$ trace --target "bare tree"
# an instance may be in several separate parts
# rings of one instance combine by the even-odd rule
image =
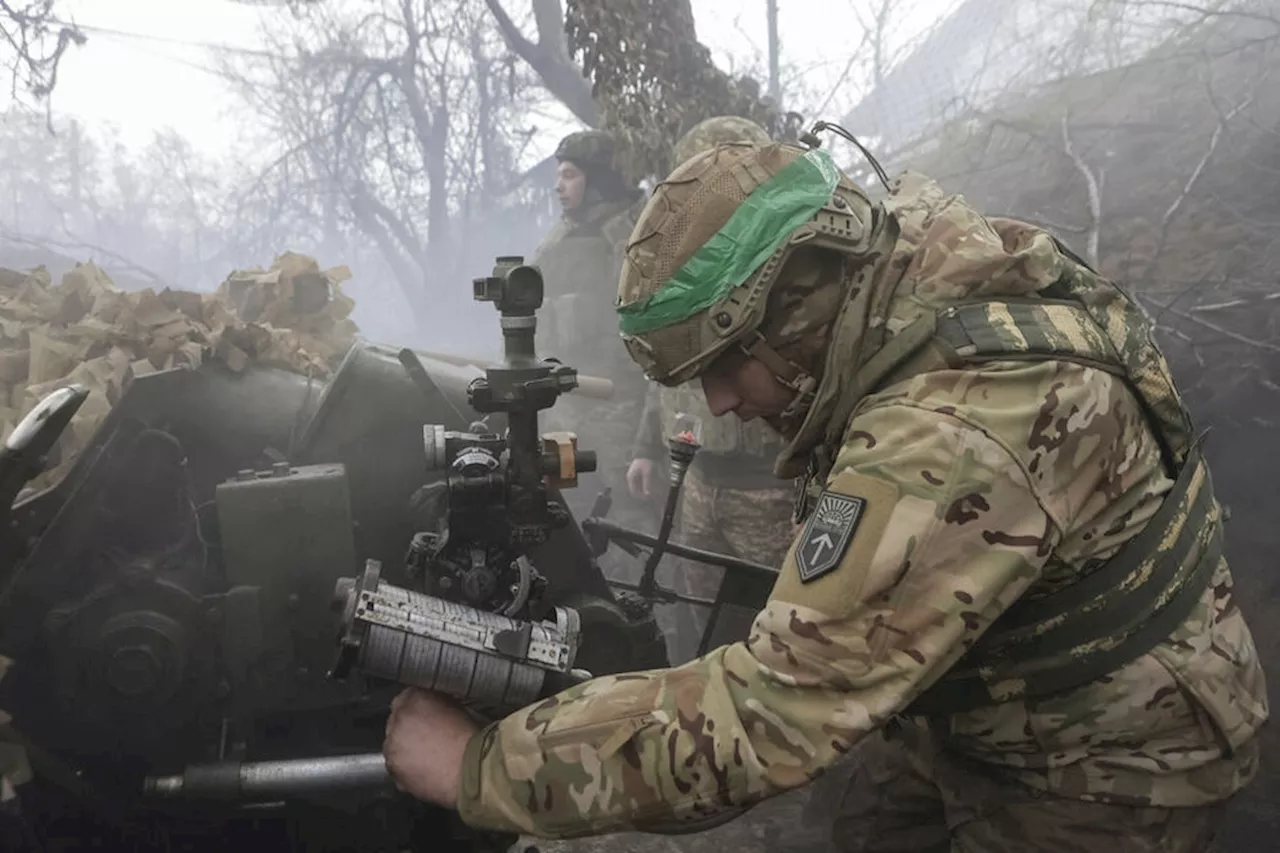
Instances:
[[[263,182],[289,180],[292,192],[311,195],[316,209],[332,228],[338,219],[351,223],[377,246],[422,324],[433,314],[433,281],[449,278],[463,235],[452,229],[456,217],[485,210],[516,171],[534,129],[523,124],[540,97],[486,12],[468,0],[383,0],[351,9],[323,6],[299,10],[293,30],[272,35],[271,57],[238,58],[226,69],[280,151]]]
[[[484,0],[510,48],[536,72],[542,83],[553,96],[563,103],[586,125],[595,126],[599,120],[599,113],[592,97],[591,85],[569,55],[565,34],[565,18],[560,0],[530,0],[529,4],[537,35],[536,42],[527,37],[500,0]]]
[[[1280,209],[1273,200],[1280,194],[1280,97],[1273,83],[1280,61],[1280,13],[1265,4],[1118,3],[1099,18],[1098,28],[1115,32],[1081,36],[1081,44],[1112,45],[1096,57],[1101,70],[1079,71],[1041,87],[1007,94],[987,109],[972,111],[949,129],[939,145],[911,163],[989,208],[1048,226],[1106,273],[1127,284],[1151,317],[1176,364],[1188,371],[1187,389],[1200,409],[1228,421],[1257,407],[1249,394],[1273,400],[1280,335],[1274,280],[1280,272]],[[1136,54],[1113,45],[1140,43],[1122,27],[1137,26],[1148,49]]]
[[[860,0],[851,4],[855,11],[864,34],[862,46],[866,48],[867,62],[869,68],[870,86],[874,88],[882,85],[886,74],[900,56],[906,46],[898,43],[896,28],[900,26],[904,3],[900,0]]]
[[[33,263],[44,263],[56,253],[78,259],[92,258],[129,280],[200,288],[212,286],[236,260],[239,240],[250,224],[227,218],[228,176],[218,165],[196,154],[189,142],[172,132],[160,133],[140,151],[129,150],[105,130],[84,128],[77,121],[55,120],[52,135],[41,118],[16,109],[0,120],[0,243],[22,247]]]
[[[70,46],[84,44],[86,36],[73,25],[60,22],[55,15],[55,0],[0,0],[0,56],[8,67],[11,79],[11,96],[17,99],[21,93],[39,99],[47,98],[56,86],[60,61]]]

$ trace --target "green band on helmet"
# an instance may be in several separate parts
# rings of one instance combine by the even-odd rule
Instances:
[[[838,171],[826,152],[814,149],[796,159],[751,192],[723,226],[659,289],[646,298],[618,308],[620,331],[625,334],[640,334],[685,320],[719,301],[760,267],[793,233],[829,201],[838,181]]]

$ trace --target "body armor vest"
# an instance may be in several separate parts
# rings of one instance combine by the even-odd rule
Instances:
[[[538,351],[581,369],[614,378],[615,367],[627,358],[618,336],[615,303],[622,253],[632,225],[631,201],[604,204],[581,223],[563,223],[549,235],[537,252],[534,261],[543,274],[545,290],[544,307],[538,314]]]
[[[1059,250],[1072,260],[1063,275],[1037,298],[977,300],[959,303],[924,317],[899,332],[859,371],[838,403],[832,424],[846,424],[864,394],[930,371],[978,366],[984,362],[1016,360],[1078,362],[1122,378],[1140,403],[1175,485],[1142,531],[1100,567],[1071,584],[1040,596],[1023,598],[1002,614],[952,669],[912,704],[908,714],[946,715],[998,703],[1050,695],[1083,686],[1148,653],[1188,617],[1210,581],[1222,557],[1222,522],[1208,470],[1193,439],[1191,422],[1141,310],[1130,298],[1059,244]],[[811,470],[797,514],[812,502],[828,472]]]

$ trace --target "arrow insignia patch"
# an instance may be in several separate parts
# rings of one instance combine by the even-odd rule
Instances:
[[[808,583],[828,573],[838,566],[848,548],[866,507],[866,501],[862,498],[823,491],[819,497],[805,527],[795,551],[795,558],[802,583]]]

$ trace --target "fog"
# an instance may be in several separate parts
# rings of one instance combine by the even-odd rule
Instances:
[[[527,40],[522,48],[568,63],[563,37],[534,15],[539,3],[469,1],[385,6],[388,14],[375,23],[366,14],[384,4],[359,0],[317,3],[253,2],[130,0],[108,4],[66,0],[54,8],[54,22],[77,22],[86,42],[62,55],[52,98],[32,99],[19,83],[0,122],[0,263],[18,267],[40,262],[55,270],[93,258],[126,288],[155,285],[210,291],[233,269],[266,265],[284,249],[313,254],[323,266],[347,264],[355,274],[348,293],[357,300],[355,319],[367,337],[486,355],[499,345],[490,313],[471,303],[469,280],[488,271],[496,255],[531,254],[559,216],[549,156],[563,134],[585,127],[597,116],[576,114],[564,100],[590,101],[589,86],[579,78],[575,92],[551,91],[536,70],[507,43],[512,32]],[[873,7],[850,1],[816,20],[802,4],[781,4],[780,87],[790,108],[839,118],[856,103],[872,70],[849,62],[849,45],[822,39],[832,25],[848,30],[850,44],[864,39],[859,21],[874,26]],[[723,0],[693,2],[701,37],[725,69],[763,77],[768,63],[766,10]],[[882,30],[885,62],[902,53],[956,0],[894,0]],[[414,80],[391,80],[377,66],[415,45],[409,31],[433,28]]]
[[[32,96],[20,61],[13,95],[0,120],[0,267],[48,266],[56,273],[93,258],[122,286],[211,290],[233,269],[266,265],[289,249],[352,268],[356,321],[365,337],[467,355],[494,356],[500,341],[491,309],[472,303],[469,279],[486,273],[496,255],[531,255],[559,218],[551,153],[562,134],[601,121],[601,111],[565,42],[561,3],[542,0],[355,0],[290,4],[200,2],[196,32],[147,4],[115,14],[96,7],[84,47],[69,46],[52,98]],[[1037,222],[1131,290],[1150,314],[1206,440],[1220,494],[1232,513],[1226,537],[1241,600],[1266,663],[1280,659],[1280,626],[1268,616],[1280,593],[1276,500],[1280,456],[1274,450],[1280,403],[1280,12],[1269,0],[1040,0],[837,0],[820,19],[809,1],[780,2],[773,75],[765,3],[692,2],[697,35],[721,69],[776,94],[781,111],[844,121],[891,171],[922,170],[990,212]],[[1268,728],[1261,777],[1237,803],[1222,849],[1262,850],[1280,829],[1280,737]],[[95,68],[115,67],[131,56],[151,71],[94,86]],[[831,142],[837,160],[861,180],[875,180],[853,148]],[[725,827],[716,844],[753,845]],[[89,14],[87,5],[67,3],[58,15]]]

